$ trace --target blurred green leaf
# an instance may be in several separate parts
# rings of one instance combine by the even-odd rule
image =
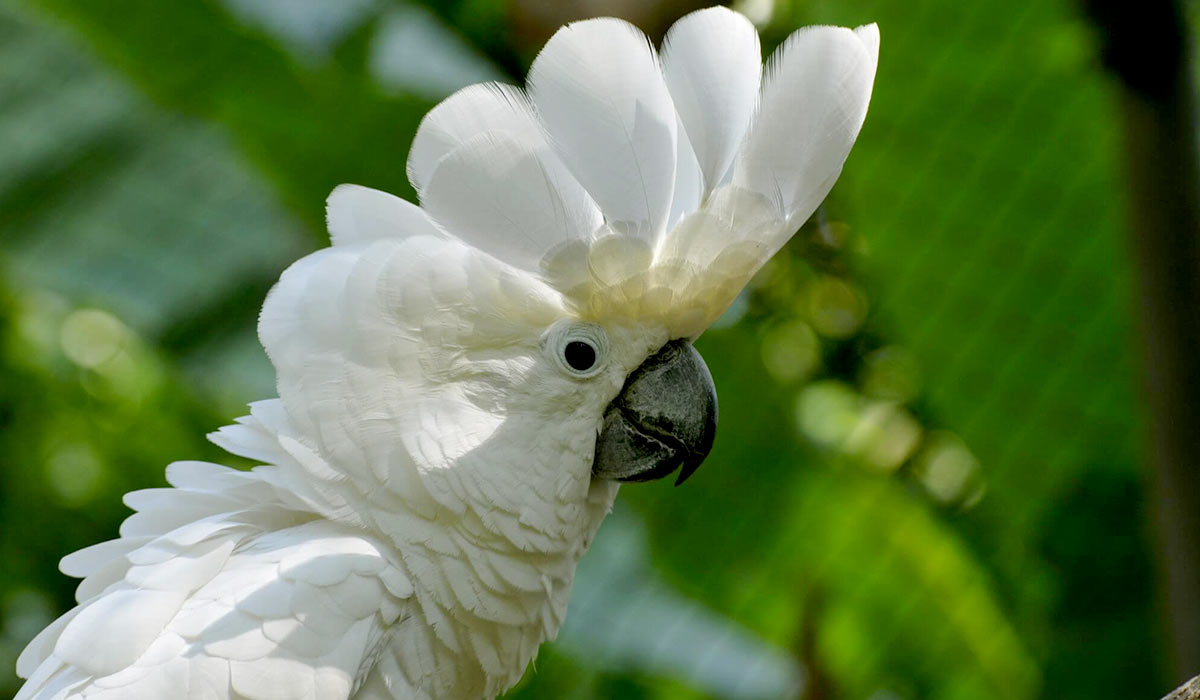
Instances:
[[[895,478],[869,475],[850,465],[835,470],[797,445],[786,389],[771,383],[752,354],[755,348],[737,328],[705,334],[700,346],[720,387],[757,387],[754,391],[721,392],[723,433],[702,472],[679,491],[663,486],[625,488],[621,497],[635,501],[649,516],[655,539],[654,559],[676,584],[803,658],[805,625],[816,625],[815,659],[846,697],[867,697],[881,688],[904,692],[904,696],[939,698],[1037,698],[1040,670],[996,591],[987,567],[929,499],[907,491]]]
[[[847,218],[868,252],[863,261],[878,324],[913,353],[923,378],[925,409],[962,437],[983,466],[987,491],[977,508],[959,520],[959,529],[996,575],[996,585],[1027,645],[1047,663],[1057,664],[1055,610],[1068,602],[1055,596],[1059,570],[1039,552],[1044,523],[1064,511],[1062,500],[1094,479],[1137,479],[1139,416],[1130,365],[1129,268],[1124,253],[1113,108],[1089,32],[1070,3],[957,3],[939,0],[914,8],[883,3],[790,3],[781,23],[879,21],[884,40],[870,115],[835,194],[836,211]],[[1157,695],[1156,667],[1110,664],[1088,669],[1100,686],[1130,688],[1147,697]],[[1091,636],[1128,640],[1120,657],[1140,657],[1144,637],[1125,634],[1126,622],[1099,608],[1091,612]],[[1143,629],[1156,629],[1152,596],[1104,578],[1091,584],[1128,598]],[[1131,497],[1129,510],[1109,514],[1140,530],[1144,525],[1137,495]],[[1057,672],[1045,690],[1048,697],[1065,697],[1077,691]]]
[[[156,351],[114,317],[101,311],[77,311],[60,296],[26,291],[18,296],[0,287],[0,452],[5,466],[0,483],[0,573],[0,694],[15,692],[15,657],[33,634],[72,604],[76,581],[58,573],[57,564],[63,555],[117,534],[115,525],[128,514],[120,496],[131,490],[164,484],[163,466],[182,457],[220,459],[220,450],[206,443],[198,426],[217,427],[219,419],[176,374]]]
[[[330,190],[340,182],[356,182],[411,197],[413,193],[405,178],[404,157],[418,121],[432,104],[424,99],[385,95],[366,74],[333,62],[307,67],[297,64],[269,39],[238,24],[222,7],[204,0],[165,4],[144,0],[28,0],[29,4],[77,28],[105,59],[135,80],[153,98],[166,107],[222,125],[234,136],[242,149],[270,175],[293,210],[312,227],[313,235],[323,239],[323,200]]]

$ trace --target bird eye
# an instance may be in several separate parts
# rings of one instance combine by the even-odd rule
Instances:
[[[574,340],[567,343],[564,349],[563,357],[568,366],[579,372],[585,372],[591,369],[595,364],[597,358],[595,349],[585,341],[579,340]]]
[[[596,324],[580,322],[561,322],[552,326],[545,338],[546,351],[553,355],[558,366],[570,376],[578,378],[587,378],[599,373],[603,368],[608,352],[608,340],[605,331]]]

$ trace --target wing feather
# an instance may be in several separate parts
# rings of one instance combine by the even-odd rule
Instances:
[[[146,543],[152,538],[148,537],[122,538],[106,541],[85,548],[68,555],[60,561],[60,570],[69,576],[80,578],[85,578],[100,569],[114,559],[120,558]]]
[[[63,630],[79,613],[82,608],[76,607],[61,616],[45,628],[29,642],[18,658],[16,666],[17,676],[30,679],[31,686],[34,682],[34,676],[38,673],[49,673],[38,667],[42,662],[52,654],[54,647]]]
[[[55,645],[53,654],[58,659],[95,676],[108,675],[132,664],[162,632],[186,599],[189,591],[144,591],[127,588],[100,596],[88,604],[65,626]]]
[[[391,551],[344,526],[325,521],[314,521],[278,531],[253,533],[246,525],[216,531],[210,538],[184,545],[194,533],[182,532],[177,540],[161,547],[178,549],[176,556],[133,567],[111,588],[53,624],[28,647],[20,662],[20,672],[31,677],[20,697],[43,700],[67,688],[87,700],[236,696],[254,699],[310,698],[314,700],[344,700],[364,681],[385,640],[384,629],[407,604],[391,592],[406,589],[398,580],[407,578]]]

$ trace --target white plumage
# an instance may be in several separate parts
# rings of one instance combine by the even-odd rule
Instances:
[[[595,202],[545,143],[531,146],[528,141],[507,133],[483,132],[456,147],[439,161],[422,196],[422,205],[435,219],[466,243],[526,269],[533,269],[548,249],[564,241],[589,237],[604,221]],[[494,187],[495,182],[509,182],[511,186],[502,191]]]
[[[616,483],[592,475],[600,419],[633,370],[671,339],[699,336],[832,188],[865,116],[879,47],[876,28],[812,27],[793,35],[762,72],[757,35],[744,17],[713,7],[681,19],[669,32],[662,58],[638,30],[616,19],[589,20],[560,29],[533,63],[528,93],[512,86],[476,85],[449,97],[422,121],[407,164],[422,206],[367,188],[342,184],[328,198],[328,220],[333,246],[294,263],[269,295],[260,318],[259,335],[276,369],[279,398],[252,404],[250,415],[210,436],[219,446],[262,464],[249,473],[194,461],[169,466],[168,488],[131,492],[120,538],[66,556],[61,569],[80,578],[79,605],[43,631],[20,656],[18,672],[28,679],[17,700],[193,698],[470,700],[493,697],[517,682],[542,641],[554,636],[565,615],[574,569],[615,498]],[[559,346],[573,338],[599,338],[588,373],[572,373]]]
[[[530,97],[552,143],[578,181],[592,194],[609,222],[633,227],[646,238],[660,233],[665,226],[675,184],[677,117],[656,53],[644,35],[632,25],[617,19],[599,19],[566,26],[551,38],[531,66],[528,79]]]
[[[872,24],[852,30],[838,27],[804,27],[788,38],[769,62],[760,97],[760,105],[736,163],[733,183],[772,198],[795,226],[802,224],[826,196],[840,173],[850,145],[856,137],[866,115],[869,92],[862,88],[873,84],[879,44],[878,28]]]
[[[750,21],[733,12],[714,8],[710,11],[693,13],[676,22],[664,39],[663,70],[673,103],[681,118],[687,142],[695,154],[709,190],[725,182],[725,177],[757,106],[762,67],[759,37]]]

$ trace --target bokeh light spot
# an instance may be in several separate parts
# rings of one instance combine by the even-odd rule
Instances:
[[[104,476],[104,465],[96,452],[90,445],[83,443],[68,443],[54,450],[45,462],[46,482],[59,502],[68,507],[75,507],[83,505],[90,501],[97,493]]]
[[[809,308],[809,316],[815,329],[822,335],[832,338],[846,338],[855,334],[861,326],[866,317],[868,305],[865,296],[856,288],[840,278],[829,276],[824,276],[816,279],[810,287],[808,296]]]
[[[759,27],[764,27],[770,24],[775,12],[775,0],[740,0],[732,5],[733,9],[745,16],[754,24]]]
[[[81,309],[72,312],[64,319],[60,332],[60,341],[63,351],[71,361],[84,368],[95,369],[116,357],[128,337],[128,332],[124,324],[114,316],[106,312],[94,309]]]
[[[782,382],[791,382],[807,376],[815,370],[820,360],[820,347],[818,338],[810,326],[802,321],[791,321],[771,327],[764,336],[761,348],[763,362],[769,374],[776,380]]]
[[[872,402],[862,413],[861,418],[847,438],[846,449],[859,457],[865,466],[880,472],[893,472],[913,453],[920,441],[922,432],[921,426],[914,417],[901,407],[890,402]]]
[[[816,444],[827,447],[840,446],[853,431],[861,416],[860,398],[847,384],[834,380],[814,382],[802,390],[797,401],[797,420],[801,433]]]
[[[937,500],[945,504],[956,502],[973,495],[974,491],[978,490],[979,464],[977,460],[962,440],[952,433],[938,432],[933,435],[918,458],[914,466],[915,472],[927,491]]]

